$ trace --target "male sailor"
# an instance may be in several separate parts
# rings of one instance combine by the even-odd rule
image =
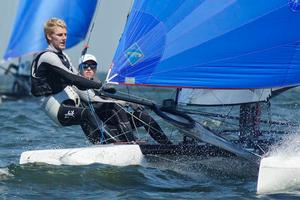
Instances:
[[[44,97],[43,108],[50,117],[52,119],[60,125],[64,126],[77,125],[81,125],[89,141],[94,144],[101,143],[104,141],[105,134],[107,131],[105,126],[101,126],[101,120],[94,115],[89,108],[79,107],[80,103],[80,99],[78,95],[72,87],[75,86],[83,90],[92,88],[95,89],[100,89],[102,84],[99,82],[89,80],[79,75],[77,70],[72,66],[69,57],[62,51],[66,48],[67,30],[66,24],[63,20],[55,18],[50,18],[44,25],[44,31],[45,37],[49,46],[45,51],[37,55],[32,64],[31,81],[31,91],[34,96],[40,96]],[[90,132],[83,128],[87,126],[92,130]]]
[[[98,92],[94,90],[80,91],[79,89],[78,93],[81,99],[81,102],[86,105],[90,104],[94,107],[97,114],[99,118],[109,126],[111,133],[116,134],[119,141],[131,141],[135,139],[132,133],[132,128],[135,128],[143,126],[155,141],[161,144],[172,144],[171,142],[163,132],[161,128],[153,118],[139,106],[132,104],[130,104],[134,112],[132,113],[128,112],[125,107],[129,105],[128,103],[122,101],[118,101],[105,97]],[[96,80],[96,73],[98,64],[95,56],[91,54],[85,54],[80,58],[79,63],[79,71],[81,75],[88,79],[92,80]],[[112,93],[116,92],[115,88],[109,87],[105,87],[104,91]]]

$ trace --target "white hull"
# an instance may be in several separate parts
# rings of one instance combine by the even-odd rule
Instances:
[[[91,147],[60,149],[41,150],[27,151],[22,153],[20,159],[20,164],[33,163],[44,163],[54,165],[88,165],[96,163],[118,166],[141,165],[143,161],[144,157],[141,151],[139,146],[134,144],[127,144],[115,145],[111,144],[109,145],[96,145]]]
[[[277,157],[267,157],[262,159],[260,165],[258,180],[257,187],[257,194],[276,193],[284,192],[294,190],[300,188],[300,157]]]
[[[111,144],[107,145],[97,145],[90,147],[77,148],[59,149],[39,150],[27,151],[22,153],[20,159],[20,164],[35,163],[42,163],[54,165],[77,165],[104,164],[116,166],[141,165],[145,165],[145,159],[143,154],[139,145],[135,144]],[[260,194],[284,192],[300,188],[300,157],[283,158],[281,157],[266,157],[261,160],[257,186],[257,193]]]

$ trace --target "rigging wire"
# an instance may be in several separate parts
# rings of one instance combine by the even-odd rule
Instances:
[[[85,43],[81,52],[81,62],[80,62],[81,64],[83,60],[83,56],[86,54],[89,47],[90,40],[95,26],[96,20],[98,13],[98,9],[100,6],[100,0],[97,0],[97,4],[95,9],[95,13],[92,20],[92,23],[89,29],[88,35],[85,40]],[[113,138],[110,133],[107,133],[104,128],[104,124],[101,119],[101,124],[99,124],[99,121],[92,103],[89,92],[87,89],[88,102],[88,106],[97,124],[97,126],[100,132],[100,143],[102,144],[105,142],[104,131],[112,138]],[[100,89],[104,86],[102,85]]]
[[[102,121],[101,119],[101,124],[100,126],[99,121],[97,117],[93,106],[91,100],[88,89],[86,92],[87,92],[88,100],[88,105],[95,120],[97,124],[97,126],[100,132],[100,143],[103,144],[105,139],[104,136],[103,129],[104,131],[104,126]]]
[[[212,113],[200,111],[193,111],[186,109],[180,109],[186,112],[188,114],[198,114],[202,116],[209,117],[222,118],[226,118],[235,120],[239,120],[240,118],[241,117],[227,115],[221,114]],[[263,123],[268,124],[277,125],[294,126],[298,126],[298,125],[294,123],[285,122],[275,121],[270,120],[272,119],[264,120],[261,119],[260,122]],[[269,113],[268,116],[270,115]]]
[[[85,55],[87,51],[87,50],[89,47],[89,43],[91,38],[92,32],[93,32],[96,21],[96,20],[98,13],[98,9],[100,6],[100,0],[97,0],[97,4],[96,6],[95,13],[92,20],[92,26],[91,24],[90,29],[88,33],[88,37],[86,37],[85,42],[83,49],[81,53],[81,56]]]
[[[138,131],[138,125],[137,127],[136,122],[140,122],[144,127],[146,129],[145,126],[146,127],[148,128],[148,132],[147,130],[145,131],[148,133],[147,138],[150,138],[150,134],[149,134],[152,129],[153,132],[153,129],[156,133],[165,134],[160,130],[159,130],[153,126],[152,126],[142,119],[137,117],[132,113],[134,112],[131,112],[126,109],[120,104],[116,102],[116,105],[126,112],[127,114],[131,116],[132,124],[134,125],[134,129],[137,133]],[[131,107],[130,104],[127,104],[128,107]],[[127,133],[122,133],[125,134]]]
[[[130,5],[127,16],[127,19],[131,11],[133,6],[134,0],[131,0]]]
[[[93,107],[89,92],[89,90],[85,91],[87,92],[88,100],[88,105],[95,120],[97,124],[97,127],[100,132],[100,142],[102,145],[105,141],[104,132],[111,138],[108,139],[113,139],[117,141],[115,137],[112,136],[109,132],[105,130],[103,121],[99,119],[96,115],[96,113],[94,107]],[[99,120],[102,123],[100,124],[99,125]]]

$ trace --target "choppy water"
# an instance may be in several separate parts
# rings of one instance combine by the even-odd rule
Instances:
[[[149,158],[149,164],[144,166],[117,167],[97,164],[89,166],[61,166],[39,165],[18,165],[19,157],[22,151],[37,149],[75,147],[80,147],[89,145],[79,127],[69,127],[59,128],[39,109],[39,102],[31,99],[19,101],[4,101],[0,105],[0,199],[231,199],[300,199],[300,192],[296,190],[292,193],[263,196],[256,195],[256,176],[252,174],[253,168],[247,164],[241,165],[239,171],[230,170],[236,163],[220,160],[208,160],[209,164],[220,170],[216,171],[195,162],[183,162],[179,160],[170,160],[159,158]],[[295,89],[274,99],[272,111],[277,115],[289,120],[299,119],[299,90]]]

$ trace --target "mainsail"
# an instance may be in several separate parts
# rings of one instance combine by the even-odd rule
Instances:
[[[153,105],[152,110],[165,120],[182,129],[184,135],[226,150],[239,156],[255,162],[260,159],[259,155],[239,147],[235,142],[231,143],[222,137],[227,133],[221,133],[219,126],[215,132],[207,123],[198,121],[194,116],[201,113],[183,108],[181,113],[193,114],[193,120],[199,122],[190,127],[180,127],[180,123],[186,119],[180,118],[180,113],[174,113],[181,108],[176,103],[213,105],[236,104],[255,102],[255,104],[243,104],[240,108],[240,117],[234,119],[239,119],[238,134],[229,135],[228,140],[235,140],[246,147],[256,148],[263,153],[269,148],[266,144],[264,149],[257,143],[262,133],[257,127],[260,121],[260,105],[256,102],[267,101],[275,89],[283,90],[300,84],[300,30],[298,26],[300,22],[300,2],[295,0],[253,1],[223,0],[216,1],[206,0],[191,1],[177,0],[154,1],[140,0],[134,2],[133,6],[113,60],[113,64],[107,76],[107,82],[124,85],[162,87],[184,89],[180,96],[176,95],[175,102],[169,99],[164,100],[162,106],[157,109]],[[205,103],[197,101],[205,95],[210,89],[215,99],[204,99]],[[190,89],[197,89],[194,95]],[[229,95],[221,90],[231,91]],[[227,118],[230,111],[222,117]],[[188,98],[184,99],[184,93]],[[162,115],[160,111],[167,114]]]
[[[283,87],[298,85],[300,81],[300,9],[299,2],[295,0],[251,1],[221,0],[217,1],[205,0],[194,1],[174,0],[154,1],[140,0],[135,1],[130,14],[123,34],[113,60],[114,64],[108,77],[109,82],[130,85],[143,85],[184,88],[233,89],[249,89]]]
[[[68,32],[67,49],[75,45],[84,39],[88,31],[89,27],[91,21],[97,5],[97,0],[81,1],[83,0],[41,0],[22,0],[20,2],[14,26],[9,43],[4,56],[4,59],[15,58],[40,51],[46,48],[47,44],[44,37],[43,26],[46,20],[53,17],[64,19],[68,27]]]

